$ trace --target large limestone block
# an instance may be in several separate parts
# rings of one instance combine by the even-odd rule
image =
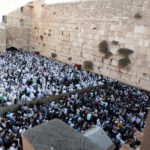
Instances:
[[[141,25],[142,26],[135,26],[134,31],[136,33],[144,33],[142,34],[146,33],[146,27]]]

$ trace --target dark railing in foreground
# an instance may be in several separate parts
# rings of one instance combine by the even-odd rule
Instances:
[[[15,111],[18,107],[26,104],[27,106],[32,105],[34,105],[38,103],[42,103],[54,101],[59,102],[57,101],[61,100],[62,97],[67,97],[77,93],[79,94],[83,94],[83,93],[92,91],[93,90],[97,90],[101,88],[101,89],[104,88],[104,85],[99,85],[101,86],[91,87],[85,88],[81,90],[77,90],[72,92],[64,93],[66,94],[55,95],[44,97],[39,99],[35,99],[31,101],[21,103],[10,105],[11,106],[0,107],[0,115],[1,117],[4,113],[9,112]]]

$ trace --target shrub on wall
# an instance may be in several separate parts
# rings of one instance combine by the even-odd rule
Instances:
[[[72,57],[68,57],[68,60],[71,61],[72,59]]]
[[[110,57],[112,54],[109,50],[107,41],[105,40],[103,40],[99,45],[99,51],[104,54],[104,58],[106,58],[106,59]]]
[[[119,68],[124,68],[128,66],[131,62],[130,58],[129,57],[130,55],[134,53],[134,51],[130,49],[124,48],[120,48],[119,50],[118,48],[118,52],[122,57],[123,55],[123,58],[119,60],[118,64],[119,66]]]
[[[88,61],[84,61],[84,68],[87,70],[92,70],[93,68],[93,62],[86,60]]]
[[[111,42],[113,46],[114,44],[115,46],[119,45],[119,42],[114,40]]]
[[[51,58],[56,58],[57,56],[57,54],[55,53],[51,53]]]
[[[118,53],[121,55],[126,57],[134,53],[134,51],[130,49],[124,48],[120,48],[119,50],[118,48]]]
[[[130,63],[131,65],[131,62],[129,58],[127,57],[120,59],[118,63],[119,64],[119,68],[124,68],[128,66]]]
[[[96,27],[93,27],[93,30],[96,30]]]
[[[103,53],[107,52],[108,50],[108,44],[106,40],[103,40],[99,45],[99,51]]]
[[[134,16],[135,19],[141,19],[142,17],[142,16],[138,11]]]
[[[40,39],[43,40],[43,35],[40,35]]]

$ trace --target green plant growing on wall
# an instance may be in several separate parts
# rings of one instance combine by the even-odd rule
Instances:
[[[56,58],[57,56],[57,54],[55,53],[51,53],[51,58]]]
[[[93,30],[96,30],[96,27],[93,27]]]
[[[128,66],[130,63],[131,65],[131,61],[129,57],[129,56],[134,53],[134,51],[130,49],[125,48],[121,48],[119,49],[118,50],[118,54],[122,56],[123,56],[123,58],[119,60],[118,64],[119,66],[119,68],[124,68]]]
[[[127,57],[120,59],[118,63],[119,64],[119,68],[124,68],[128,66],[130,63],[131,65],[131,62],[129,58]]]
[[[88,60],[86,61],[84,61],[84,68],[87,70],[93,70],[93,62],[92,62]]]
[[[111,42],[113,46],[114,44],[115,46],[119,45],[119,42],[114,40]]]
[[[72,57],[68,57],[68,60],[71,61],[72,59]]]
[[[134,16],[135,19],[141,19],[142,17],[142,16],[138,11]]]
[[[99,52],[103,53],[104,55],[104,59],[105,59],[109,58],[112,54],[109,50],[107,41],[105,40],[103,40],[99,45]]]
[[[123,56],[126,57],[134,53],[134,51],[130,49],[125,48],[121,48],[119,49],[118,50],[118,54]]]
[[[40,39],[43,40],[44,39],[43,35],[40,35]]]

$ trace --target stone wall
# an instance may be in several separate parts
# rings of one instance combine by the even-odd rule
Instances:
[[[0,24],[0,52],[5,50],[6,48],[6,30],[4,25],[2,24]]]
[[[7,15],[6,22],[7,38],[7,48],[12,47],[20,48],[25,50],[29,50],[30,40],[30,35],[31,19],[31,12],[32,8],[27,5],[27,6],[22,7],[14,11]]]
[[[19,7],[19,9],[11,13],[7,16],[7,22],[6,26],[7,34],[7,48],[12,46],[32,51],[38,51],[43,55],[50,58],[52,53],[57,53],[57,60],[70,64],[78,63],[83,65],[84,61],[89,60],[94,63],[94,67],[93,71],[97,73],[102,74],[129,84],[145,89],[150,90],[150,55],[149,51],[150,45],[150,22],[149,18],[150,14],[149,7],[150,9],[150,0],[111,0],[86,0],[79,2],[51,5],[44,4],[44,0],[38,0],[23,7],[23,13]],[[131,64],[127,67],[122,69],[118,67],[118,63],[122,56],[118,54],[118,48],[127,48],[132,50],[135,52],[130,56]],[[107,59],[103,59],[104,55],[99,50],[98,45],[105,39],[109,44],[109,49],[113,55]],[[21,24],[21,19],[24,19],[24,25]],[[119,44],[113,44],[112,40],[118,43]]]
[[[72,3],[61,4],[53,5],[44,5],[41,3],[37,6],[33,8],[32,15],[32,20],[31,35],[30,40],[31,42],[30,49],[40,51],[43,56],[51,57],[51,53],[57,53],[57,59],[64,62],[73,64],[77,63],[82,64],[86,60],[91,60],[94,64],[94,72],[99,73],[132,85],[146,89],[150,91],[150,55],[149,51],[150,45],[150,21],[149,19],[150,13],[149,9],[150,5],[150,0],[112,0],[114,1],[106,0],[91,0],[91,1]],[[116,52],[120,48],[128,48],[134,51],[133,55],[130,56],[131,64],[127,68],[123,69],[118,69],[118,62],[122,57]],[[102,61],[103,54],[99,52],[98,47],[99,43],[104,40],[106,40],[109,42],[110,50],[113,54],[109,59],[105,59]],[[118,41],[119,45],[113,45],[111,41]],[[138,12],[142,17],[134,17]],[[72,61],[67,59],[72,56]]]
[[[150,127],[149,129],[150,125],[150,110],[149,108],[149,112],[147,116],[146,125],[144,131],[143,140],[142,138],[141,146],[140,150],[149,150],[150,148],[150,144],[149,140],[150,136]]]

